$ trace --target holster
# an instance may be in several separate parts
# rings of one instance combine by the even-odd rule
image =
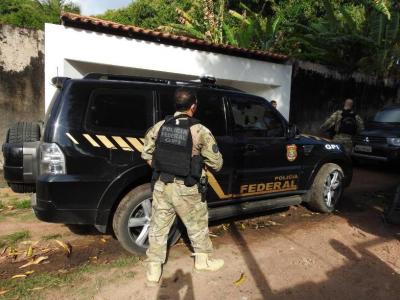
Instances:
[[[191,160],[190,173],[185,179],[184,181],[185,185],[189,187],[199,183],[199,181],[201,177],[204,164],[204,158],[199,155],[195,155],[197,156],[193,156]]]
[[[198,183],[198,189],[201,194],[202,200],[202,202],[204,202],[206,201],[206,197],[208,189],[208,180],[207,176],[202,176],[204,177],[201,177]]]

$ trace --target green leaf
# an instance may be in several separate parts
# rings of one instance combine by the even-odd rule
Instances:
[[[227,39],[228,44],[235,46],[238,46],[238,42],[234,35],[233,31],[227,24],[223,24],[223,28],[225,35],[226,41]]]
[[[229,10],[229,14],[233,17],[242,22],[242,23],[249,24],[249,22],[244,16],[237,12],[232,10]]]

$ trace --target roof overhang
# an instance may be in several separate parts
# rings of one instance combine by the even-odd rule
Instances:
[[[207,41],[174,34],[147,29],[129,25],[125,25],[113,22],[92,17],[83,16],[71,13],[63,13],[61,16],[62,25],[82,29],[109,34],[114,35],[171,45],[198,50],[206,51],[247,58],[277,63],[286,63],[290,60],[288,56],[267,51],[261,51],[237,47],[229,45],[212,43]]]

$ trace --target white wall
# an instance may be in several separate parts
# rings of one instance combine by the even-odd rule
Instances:
[[[56,89],[51,84],[51,78],[58,76],[65,76],[75,78],[80,78],[88,72],[108,72],[118,74],[153,76],[175,79],[194,79],[204,74],[209,74],[217,77],[217,83],[233,86],[278,102],[278,108],[286,118],[289,114],[291,78],[292,65],[278,64],[208,52],[184,48],[90,31],[77,29],[60,25],[46,24],[45,29],[45,104],[46,110]]]

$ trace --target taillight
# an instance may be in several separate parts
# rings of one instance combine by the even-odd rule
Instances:
[[[54,143],[42,143],[40,146],[40,174],[66,174],[66,170],[65,157],[63,153],[58,145]]]

